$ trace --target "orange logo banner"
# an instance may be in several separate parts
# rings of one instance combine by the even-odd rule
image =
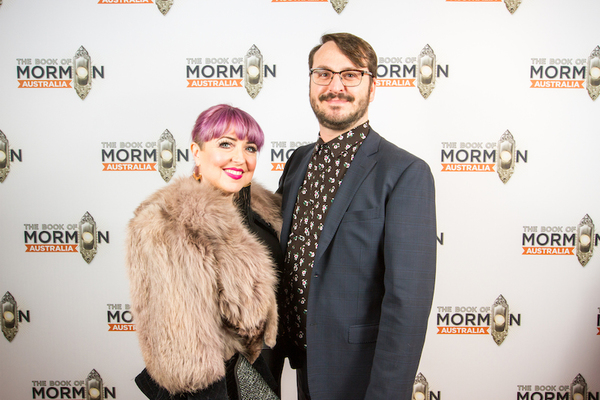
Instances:
[[[70,80],[18,80],[19,84],[18,88],[72,88]]]
[[[531,84],[530,88],[554,88],[575,89],[584,89],[584,81],[582,80],[531,80]]]
[[[488,334],[489,330],[489,327],[438,327],[438,334]]]
[[[494,164],[468,164],[470,163],[460,164],[454,163],[450,164],[446,164],[442,163],[442,172],[494,172]]]
[[[416,87],[415,84],[416,79],[376,79],[375,82],[377,87]]]
[[[69,252],[77,252],[77,244],[66,244],[50,245],[26,244],[26,252],[54,252],[58,253]]]
[[[102,171],[156,171],[156,163],[102,163],[104,167]]]
[[[215,87],[242,87],[242,79],[188,79],[188,87],[200,88]]]
[[[133,324],[109,324],[109,331],[136,331],[136,326]]]
[[[596,335],[600,335],[600,326],[598,329],[598,334]]]
[[[283,171],[285,166],[285,163],[276,163],[272,162],[272,170],[270,171]]]
[[[574,247],[523,247],[523,251],[522,255],[574,255]]]

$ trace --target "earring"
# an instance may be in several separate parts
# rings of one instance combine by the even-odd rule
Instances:
[[[193,172],[193,176],[195,180],[200,181],[201,181],[202,177],[202,175],[199,171],[199,166],[196,165],[194,168]]]

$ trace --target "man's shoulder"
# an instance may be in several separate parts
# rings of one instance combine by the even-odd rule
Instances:
[[[295,152],[304,153],[311,151],[315,148],[316,142],[312,142],[301,146],[295,149]]]
[[[376,134],[372,137],[378,141],[378,151],[383,159],[385,159],[395,163],[399,161],[406,163],[422,163],[428,165],[424,160],[414,154],[390,141],[375,131],[371,129],[369,135]]]
[[[313,142],[299,147],[294,150],[288,160],[288,162],[293,161],[293,159],[299,160],[301,158],[308,153],[312,153],[317,142]]]

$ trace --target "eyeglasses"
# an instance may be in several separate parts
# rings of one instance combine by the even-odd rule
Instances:
[[[342,84],[347,87],[354,87],[360,85],[365,74],[373,76],[372,72],[359,70],[346,70],[337,72],[322,68],[310,68],[310,74],[314,83],[321,86],[326,86],[331,83],[335,74],[339,74]]]

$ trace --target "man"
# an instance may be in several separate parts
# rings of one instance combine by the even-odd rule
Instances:
[[[298,148],[287,161],[278,190],[283,196],[282,212],[284,220],[281,237],[285,258],[280,287],[280,327],[278,350],[284,349],[297,373],[299,399],[326,400],[373,400],[412,399],[412,389],[422,350],[433,295],[436,257],[436,221],[433,177],[426,163],[384,139],[371,129],[368,120],[368,105],[374,99],[377,57],[370,45],[362,39],[347,33],[325,34],[309,56],[310,80],[310,102],[320,126],[318,143]],[[274,372],[277,377],[281,373],[276,367]]]

